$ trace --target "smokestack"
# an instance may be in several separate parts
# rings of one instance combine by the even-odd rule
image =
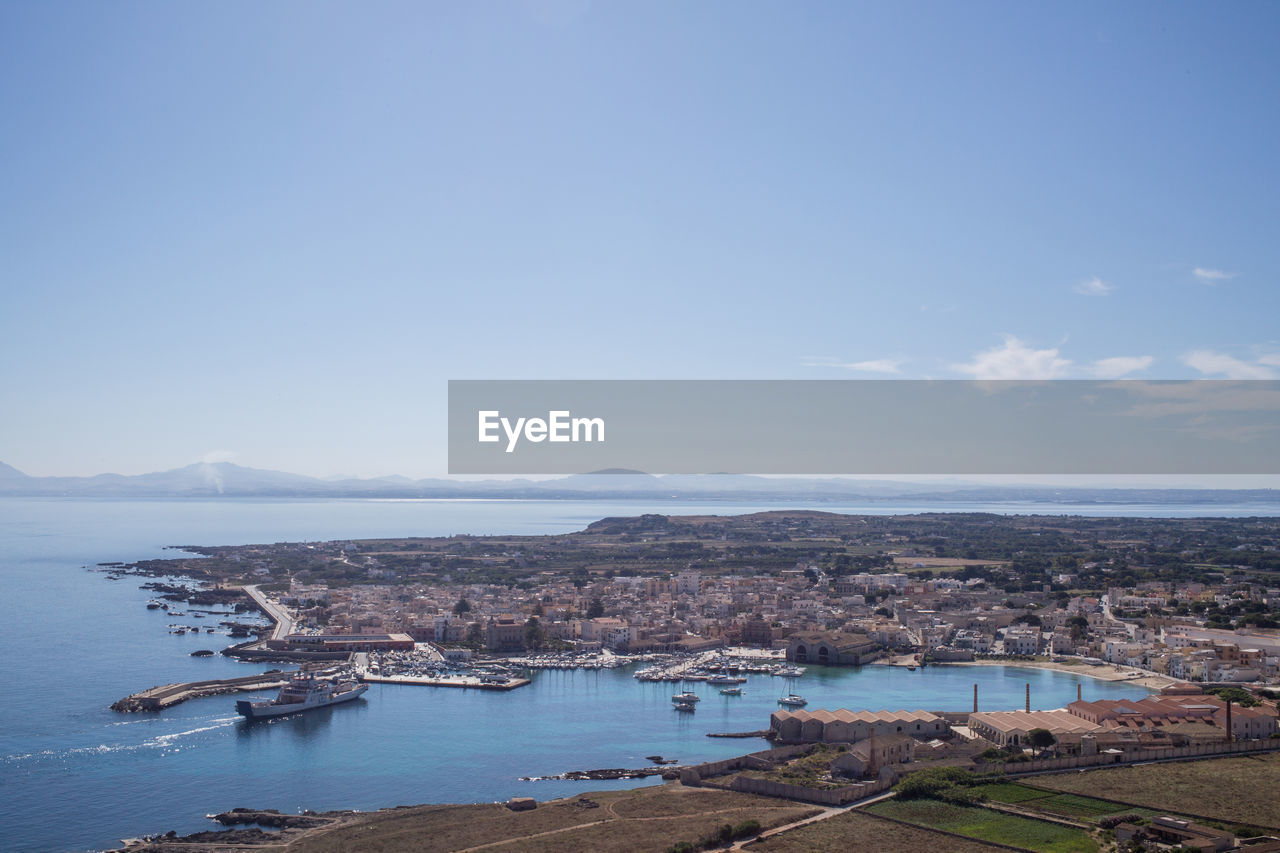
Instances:
[[[1082,701],[1082,686],[1079,682],[1077,685],[1077,701]]]
[[[973,692],[973,712],[976,713],[978,712],[978,684],[975,682]]]
[[[1025,709],[1027,712],[1031,712],[1030,684],[1026,682],[1026,702]]]
[[[1228,743],[1233,742],[1232,713],[1232,703],[1229,699],[1226,704],[1226,721],[1227,741]]]

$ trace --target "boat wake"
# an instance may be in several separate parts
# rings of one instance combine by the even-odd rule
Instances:
[[[176,745],[183,739],[206,732],[232,726],[241,718],[237,716],[212,718],[203,725],[182,731],[160,734],[139,742],[107,744],[50,749],[0,756],[0,765],[19,765],[25,762],[36,763],[56,762],[71,759],[158,749],[163,750],[176,750]],[[155,724],[163,721],[157,719],[141,721],[127,721],[128,723],[143,722]],[[108,724],[112,728],[119,723]]]

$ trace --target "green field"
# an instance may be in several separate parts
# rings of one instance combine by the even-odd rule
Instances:
[[[1011,804],[1017,804],[1053,796],[1053,792],[1038,790],[1018,783],[1004,782],[997,782],[974,786],[973,790],[985,796],[995,802]]]
[[[998,812],[980,807],[960,806],[935,800],[910,800],[890,799],[868,806],[867,811],[927,828],[938,829],[981,840],[1004,844],[1042,853],[1097,853],[1097,845],[1087,832],[1074,828]]]
[[[1051,814],[1091,821],[1103,816],[1127,813],[1154,813],[1147,809],[1136,809],[1132,806],[1071,793],[1060,793],[1042,790],[1018,783],[1003,782],[977,786],[973,789],[993,802],[1014,805]]]

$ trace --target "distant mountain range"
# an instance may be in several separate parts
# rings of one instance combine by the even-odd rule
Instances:
[[[136,475],[102,474],[90,477],[33,477],[0,462],[0,496],[133,497],[195,498],[224,497],[414,498],[639,499],[684,498],[744,500],[908,501],[913,502],[1018,501],[1081,503],[1150,503],[1279,502],[1280,490],[1266,489],[1235,490],[1213,489],[1098,488],[991,485],[957,482],[925,483],[839,478],[771,478],[732,474],[655,476],[635,471],[611,470],[541,481],[515,480],[463,481],[398,477],[323,479],[296,474],[243,467],[228,462],[198,463],[167,471]]]

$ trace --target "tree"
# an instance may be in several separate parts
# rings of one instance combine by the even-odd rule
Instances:
[[[1237,704],[1241,707],[1253,707],[1259,704],[1258,700],[1248,691],[1241,688],[1233,687],[1228,687],[1209,691],[1215,694],[1225,702]]]
[[[460,598],[453,608],[453,613],[456,615],[461,615],[470,612],[471,606],[469,602],[464,598]]]
[[[604,608],[602,600],[598,598],[593,598],[590,603],[585,616],[589,619],[598,618],[604,616]]]
[[[545,642],[545,634],[537,618],[531,616],[527,621],[525,627],[525,643],[526,647],[535,651],[541,649]]]
[[[1043,728],[1036,728],[1029,731],[1027,737],[1027,743],[1034,748],[1040,751],[1046,750],[1056,744],[1056,737],[1049,731]]]

